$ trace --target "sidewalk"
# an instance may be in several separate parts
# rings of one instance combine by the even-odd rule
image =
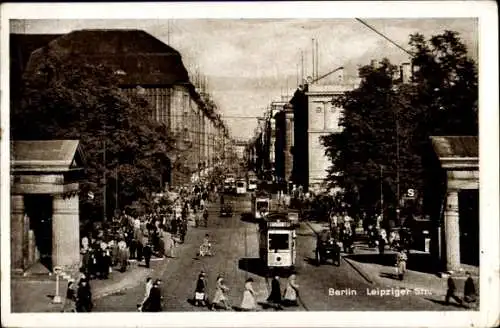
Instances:
[[[415,294],[435,300],[444,300],[447,290],[447,278],[443,278],[439,277],[433,268],[433,261],[431,255],[417,250],[411,250],[407,267],[407,271],[403,281],[397,280],[396,257],[396,252],[391,250],[386,250],[384,255],[381,256],[376,248],[370,248],[365,244],[361,242],[354,242],[355,249],[354,254],[342,254],[343,259],[350,265],[368,282],[375,285],[398,289],[409,289]],[[476,287],[476,291],[479,291],[479,267],[463,265],[465,270],[470,271]],[[308,222],[303,223],[316,233],[324,229],[328,229],[328,223]],[[463,287],[466,277],[458,276],[454,278],[457,289],[457,295],[462,296]],[[479,306],[478,302],[475,306]]]
[[[64,306],[67,281],[62,278],[59,282],[60,294],[62,298],[62,304],[53,304],[52,300],[55,294],[56,282],[55,276],[43,275],[45,276],[30,276],[26,277],[12,276],[11,281],[11,312],[60,312]],[[144,283],[148,276],[154,277],[161,276],[169,262],[167,258],[159,258],[151,261],[151,266],[149,269],[142,266],[136,262],[132,261],[127,271],[122,273],[114,269],[108,280],[102,280],[96,279],[90,281],[94,300],[135,287],[140,284]]]

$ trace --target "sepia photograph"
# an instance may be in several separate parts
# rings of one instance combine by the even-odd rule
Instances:
[[[165,3],[135,11],[133,4],[107,18],[98,13],[101,5],[41,5],[2,6],[2,316],[34,315],[14,326],[148,325],[146,320],[171,326],[295,325],[345,325],[348,317],[359,326],[400,325],[411,325],[429,317],[426,326],[453,326],[457,322],[493,327],[498,321],[498,294],[498,264],[498,245],[498,98],[498,64],[483,63],[485,22],[480,14],[495,5],[468,13],[466,5],[455,17],[444,3],[421,7],[421,17],[416,3],[395,6],[399,15],[386,17],[388,7],[371,1],[376,13],[331,10],[337,4],[316,2],[310,5],[320,14],[303,16],[307,3],[274,3],[266,14],[264,3],[245,4],[249,10],[229,11],[239,5],[184,3],[182,12]],[[491,83],[480,74],[492,68],[497,79]],[[53,315],[62,321],[36,321],[36,316]],[[287,4],[299,12],[279,12]],[[360,8],[364,5],[351,3],[349,8]],[[481,89],[489,82],[489,94]]]

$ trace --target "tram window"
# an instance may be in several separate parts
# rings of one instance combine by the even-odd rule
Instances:
[[[269,249],[272,250],[284,250],[289,249],[289,235],[287,234],[269,234]]]
[[[241,188],[242,187],[244,187],[244,183],[239,182],[237,185],[237,186]]]

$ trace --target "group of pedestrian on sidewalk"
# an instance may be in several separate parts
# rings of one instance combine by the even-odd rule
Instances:
[[[208,299],[206,272],[202,271],[198,276],[194,293],[193,302],[195,306],[208,306],[210,310],[214,311],[217,309],[231,310],[233,307],[229,299],[229,293],[230,289],[226,284],[222,274],[218,274],[215,284],[215,291],[211,303]],[[283,306],[298,306],[298,291],[299,286],[296,282],[296,275],[293,274],[289,276],[284,293],[281,292],[279,276],[275,276],[271,283],[271,291],[267,299],[267,306],[277,309],[283,309]],[[245,281],[242,299],[239,309],[242,311],[256,311],[258,307],[258,303],[256,298],[257,294],[253,287],[254,280],[250,277]]]
[[[157,279],[153,280],[150,276],[146,280],[145,292],[145,296],[141,303],[137,304],[137,308],[139,312],[161,312],[163,309],[163,299],[161,287],[162,281],[161,279]]]
[[[115,216],[108,222],[95,222],[91,228],[82,232],[81,247],[80,275],[77,279],[69,278],[66,301],[63,311],[90,312],[93,307],[90,283],[91,279],[108,279],[116,266],[121,273],[126,271],[131,261],[144,262],[144,267],[149,268],[152,257],[176,257],[175,249],[179,243],[183,243],[187,232],[189,210],[204,210],[205,223],[208,218],[206,206],[210,189],[206,184],[192,187],[182,187],[177,189],[179,196],[173,203],[160,205],[157,204],[150,214],[134,215],[125,211]],[[162,281],[158,279],[151,283],[151,288],[147,294],[153,297],[146,298],[141,306],[142,311],[161,311],[161,306],[158,306],[157,295],[161,295],[159,288]]]

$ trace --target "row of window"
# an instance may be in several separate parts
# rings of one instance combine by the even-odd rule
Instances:
[[[332,105],[329,109],[330,114],[331,113],[335,113],[338,110],[340,109],[333,106]],[[321,106],[317,106],[316,109],[316,113],[321,113],[323,111],[323,107]]]

